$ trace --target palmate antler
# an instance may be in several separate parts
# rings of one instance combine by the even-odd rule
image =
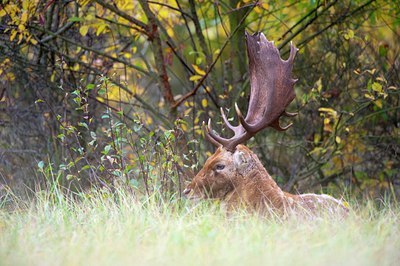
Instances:
[[[227,139],[222,137],[214,133],[211,127],[211,119],[209,119],[207,127],[204,125],[205,134],[208,140],[216,146],[223,146],[227,149],[233,152],[238,144],[245,142],[252,137],[259,131],[269,126],[281,131],[287,130],[292,124],[282,128],[279,123],[279,119],[283,115],[291,117],[296,115],[296,113],[287,113],[285,109],[295,97],[293,86],[297,80],[292,78],[292,70],[294,59],[298,49],[291,44],[290,47],[290,55],[287,61],[281,59],[278,49],[275,47],[273,42],[268,41],[263,33],[256,33],[250,36],[246,31],[246,39],[249,62],[249,66],[251,90],[249,104],[246,118],[244,118],[236,103],[235,107],[240,123],[238,126],[233,126],[228,120],[221,107],[221,114],[226,126],[234,132],[234,137]]]

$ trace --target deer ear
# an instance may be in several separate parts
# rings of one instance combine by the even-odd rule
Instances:
[[[247,160],[246,155],[243,151],[241,151],[238,149],[237,148],[233,155],[234,164],[236,168],[241,168],[242,166],[247,164]]]

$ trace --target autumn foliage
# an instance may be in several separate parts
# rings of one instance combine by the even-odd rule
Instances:
[[[165,196],[180,195],[186,180],[191,179],[199,166],[212,151],[212,147],[204,141],[200,125],[206,118],[219,116],[219,107],[227,106],[226,113],[232,115],[235,102],[245,111],[249,87],[244,31],[263,31],[269,39],[275,40],[283,58],[287,58],[291,40],[300,48],[293,71],[298,80],[296,87],[297,98],[288,109],[299,112],[290,131],[280,134],[268,130],[247,142],[284,191],[311,191],[325,189],[333,193],[345,190],[354,195],[398,195],[400,191],[399,35],[400,9],[395,1],[378,0],[336,1],[193,1],[152,1],[136,0],[96,1],[8,0],[0,2],[0,194],[8,186],[18,189],[43,186],[50,177],[64,188],[77,190],[93,183],[107,188],[120,183],[126,184],[136,193],[145,195],[160,189]],[[223,125],[214,125],[218,132],[225,132]]]

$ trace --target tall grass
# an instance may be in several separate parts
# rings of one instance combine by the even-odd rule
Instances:
[[[397,206],[386,205],[380,211],[371,204],[356,204],[348,219],[341,221],[329,219],[319,219],[311,221],[268,219],[242,212],[226,215],[217,204],[209,202],[194,203],[190,202],[163,203],[158,199],[138,200],[121,189],[113,193],[105,192],[96,192],[78,195],[75,199],[68,198],[59,193],[45,194],[38,194],[33,202],[17,201],[18,206],[12,210],[3,207],[0,211],[0,265],[177,265],[364,265],[396,265],[400,260],[400,212]]]

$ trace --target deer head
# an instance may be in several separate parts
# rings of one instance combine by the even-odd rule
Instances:
[[[278,121],[282,115],[291,117],[295,114],[284,111],[295,97],[293,86],[297,80],[292,78],[292,72],[293,62],[298,49],[290,44],[290,57],[286,60],[282,60],[278,51],[273,42],[268,41],[262,32],[251,35],[246,33],[246,40],[249,63],[249,75],[251,87],[249,104],[246,117],[244,117],[235,103],[235,107],[239,122],[238,126],[231,125],[221,107],[221,115],[226,127],[233,131],[234,135],[230,138],[225,138],[213,132],[210,119],[207,126],[203,123],[203,128],[207,139],[217,147],[217,151],[208,159],[203,167],[184,191],[184,194],[190,197],[205,197],[222,199],[239,188],[244,181],[255,168],[259,171],[265,171],[264,179],[271,179],[264,169],[260,169],[259,161],[256,157],[248,148],[241,144],[247,141],[258,132],[267,127],[271,127],[280,131],[287,130],[292,124],[282,128]],[[272,181],[271,186],[276,186],[276,183]]]

